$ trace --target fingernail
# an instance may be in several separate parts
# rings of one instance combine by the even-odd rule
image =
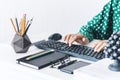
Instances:
[[[71,45],[72,44],[69,44],[69,48]]]
[[[69,47],[71,46],[70,44]]]
[[[97,49],[93,50],[96,52],[100,52],[100,50],[95,50]]]
[[[65,41],[66,44],[69,44],[67,43],[69,42]]]
[[[94,48],[94,52],[97,52],[96,48],[95,50]]]

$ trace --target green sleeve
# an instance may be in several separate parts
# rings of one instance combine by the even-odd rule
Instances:
[[[111,2],[108,2],[104,7],[102,11],[97,15],[95,17],[94,16],[92,20],[87,23],[87,25],[82,26],[79,31],[79,33],[83,35],[89,39],[89,41],[92,41],[94,39],[98,39],[102,38],[98,36],[100,35],[101,37],[101,34],[99,34],[102,28],[100,26],[106,25],[103,23],[107,23],[107,20],[104,18],[108,18],[103,16],[108,15],[109,15],[110,5]],[[104,13],[106,12],[109,14]],[[106,22],[103,22],[104,21]],[[96,28],[97,28],[97,29],[96,30]]]

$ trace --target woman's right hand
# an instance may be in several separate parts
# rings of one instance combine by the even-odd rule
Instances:
[[[65,36],[64,40],[70,47],[74,41],[75,42],[76,42],[80,44],[87,44],[89,42],[88,38],[85,37],[81,34],[69,34]]]

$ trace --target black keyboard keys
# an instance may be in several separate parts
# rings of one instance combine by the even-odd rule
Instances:
[[[96,61],[100,59],[104,58],[105,55],[101,53],[103,52],[97,53],[99,52],[94,52],[94,49],[87,46],[81,45],[76,45],[74,44],[70,46],[68,44],[58,41],[49,41],[41,40],[43,41],[39,41],[35,43],[34,43],[36,47],[47,50],[48,49],[55,49],[55,50],[66,54],[70,54],[70,55],[82,58],[83,56],[85,58],[89,58],[87,59],[94,61],[95,58],[96,60]],[[82,57],[80,57],[81,55]],[[92,59],[93,57],[93,60]]]

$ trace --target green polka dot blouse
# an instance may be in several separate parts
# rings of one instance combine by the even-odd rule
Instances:
[[[103,9],[99,14],[94,17],[93,18],[92,20],[87,23],[87,25],[81,27],[79,31],[80,34],[82,34],[90,40],[88,41],[92,41],[94,39],[102,39],[100,40],[108,39],[111,35],[113,32],[113,31],[117,31],[120,30],[120,0],[112,0],[110,1],[105,5]]]

